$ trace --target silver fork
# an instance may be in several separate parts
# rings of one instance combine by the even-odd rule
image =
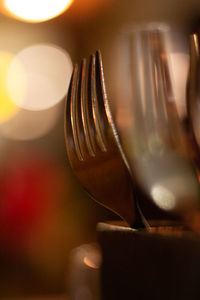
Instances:
[[[120,216],[132,227],[142,227],[147,224],[143,218],[142,222],[134,201],[132,184],[126,163],[126,159],[123,153],[110,111],[105,86],[101,54],[98,50],[95,55],[91,55],[88,70],[88,75],[86,75],[86,60],[82,60],[80,71],[77,65],[75,65],[72,76],[66,104],[65,117],[65,136],[68,158],[74,173],[87,192],[98,202]]]

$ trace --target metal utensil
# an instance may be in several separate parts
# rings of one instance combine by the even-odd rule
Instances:
[[[122,140],[123,149],[126,154],[129,164],[142,189],[151,197],[151,201],[163,211],[179,216],[185,220],[192,212],[200,208],[200,191],[198,179],[195,167],[189,158],[187,141],[178,116],[173,96],[171,81],[163,38],[163,32],[159,28],[151,27],[134,30],[128,34],[129,39],[131,82],[132,95],[131,108],[133,117],[132,124],[125,134],[127,139]]]
[[[88,75],[86,75],[86,59],[82,61],[80,72],[76,64],[74,68],[69,89],[65,113],[65,135],[68,158],[74,173],[82,185],[93,198],[101,204],[119,215],[131,226],[143,226],[137,213],[133,197],[133,193],[132,184],[128,170],[125,164],[126,160],[120,145],[118,136],[111,115],[107,98],[104,80],[103,68],[101,54],[97,50],[96,55],[91,55],[88,71]]]

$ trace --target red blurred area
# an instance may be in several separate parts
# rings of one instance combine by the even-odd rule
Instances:
[[[50,218],[58,205],[55,199],[59,199],[62,187],[61,180],[61,175],[57,166],[45,157],[31,157],[18,158],[17,162],[15,161],[8,162],[1,173],[0,184],[0,238],[2,247],[15,252],[22,249],[31,235],[33,230],[45,219]]]

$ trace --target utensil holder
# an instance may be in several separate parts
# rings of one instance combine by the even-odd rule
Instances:
[[[200,236],[194,233],[184,230],[181,226],[168,224],[170,226],[153,226],[150,232],[136,230],[120,225],[113,225],[105,223],[99,223],[97,226],[98,238],[100,247],[102,254],[102,262],[100,270],[100,281],[101,299],[104,300],[118,299],[122,300],[131,299],[137,300],[150,299],[158,300],[200,299]]]

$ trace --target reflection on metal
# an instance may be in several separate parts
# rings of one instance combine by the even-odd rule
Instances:
[[[21,108],[29,110],[41,110],[49,108],[55,105],[64,98],[67,92],[72,68],[72,63],[69,54],[61,48],[54,46],[56,45],[43,44],[39,44],[27,48],[23,50],[14,57],[9,67],[7,77],[7,86],[9,94],[14,103],[16,103]],[[19,64],[21,67],[22,73],[18,73]],[[19,89],[24,92],[19,93]]]
[[[28,22],[40,22],[48,20],[53,18],[61,14],[62,13],[72,4],[73,0],[58,0],[54,1],[46,0],[28,0],[30,1],[24,0],[4,0],[4,5],[12,15],[14,17],[21,20]]]

